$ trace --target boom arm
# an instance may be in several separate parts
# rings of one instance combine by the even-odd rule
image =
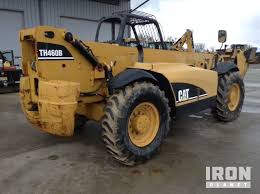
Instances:
[[[182,48],[186,42],[187,45],[187,50],[188,52],[192,52],[194,48],[193,37],[192,31],[188,29],[187,30],[179,40],[172,45],[172,49],[178,51],[182,50]]]

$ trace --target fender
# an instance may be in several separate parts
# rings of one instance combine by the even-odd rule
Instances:
[[[239,70],[236,64],[235,63],[227,62],[220,62],[216,64],[216,68],[215,69],[218,73],[218,74],[222,75],[220,74],[224,74],[230,71],[239,71]]]
[[[158,80],[151,74],[146,71],[139,69],[128,69],[120,73],[111,79],[109,85],[111,88],[112,89],[118,89],[130,84],[136,81],[140,81],[149,80],[153,82],[158,82]]]
[[[170,107],[172,111],[171,112],[171,116],[174,117],[176,113],[175,107],[175,103],[176,101],[174,92],[172,87],[170,83],[167,78],[163,75],[159,73],[151,71],[148,71],[140,69],[128,69],[120,73],[110,80],[110,84],[111,89],[118,89],[130,84],[136,81],[143,81],[147,80],[152,82],[159,86],[160,89],[165,92],[166,97],[168,98]]]
[[[170,114],[173,119],[176,115],[176,99],[174,90],[168,79],[163,75],[159,73],[151,71],[147,71],[150,73],[159,81],[157,84],[161,90],[165,92],[165,95],[169,101],[169,103],[171,110]]]

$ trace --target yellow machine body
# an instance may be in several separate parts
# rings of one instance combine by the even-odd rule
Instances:
[[[28,120],[34,125],[44,131],[54,134],[64,136],[71,136],[74,130],[75,114],[82,115],[89,119],[100,121],[103,115],[103,109],[106,103],[106,99],[109,95],[104,67],[111,68],[114,77],[128,69],[134,69],[143,70],[157,76],[166,78],[172,86],[183,84],[194,86],[196,91],[203,91],[202,95],[197,95],[189,100],[185,90],[178,93],[171,88],[174,98],[176,108],[211,98],[217,96],[218,73],[212,70],[215,66],[216,61],[214,53],[197,53],[192,50],[183,51],[165,50],[159,50],[144,48],[144,62],[138,62],[138,52],[136,48],[120,46],[116,44],[112,44],[93,42],[84,42],[104,66],[94,68],[88,60],[70,43],[64,40],[65,30],[47,26],[34,27],[36,28],[21,30],[20,37],[22,52],[22,63],[24,75],[21,81],[20,90],[21,103],[25,114]],[[71,54],[70,58],[64,59],[58,57],[53,60],[44,59],[40,59],[38,44],[43,43],[62,46]],[[247,69],[247,64],[241,56],[241,75],[244,75]],[[55,35],[52,38],[46,37],[46,32],[51,32]]]

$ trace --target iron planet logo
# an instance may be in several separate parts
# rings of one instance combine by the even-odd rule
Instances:
[[[216,188],[214,189],[221,188],[239,188],[243,189],[247,188],[251,188],[251,171],[252,167],[225,167],[215,166],[213,167],[206,167],[206,188]]]

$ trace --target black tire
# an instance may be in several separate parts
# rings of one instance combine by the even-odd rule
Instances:
[[[213,108],[212,112],[215,118],[221,121],[229,122],[234,120],[238,118],[242,109],[245,93],[244,83],[242,78],[239,73],[240,72],[229,72],[225,74],[220,76],[218,82],[218,88],[217,95],[216,106],[217,107]],[[231,88],[233,84],[237,84],[239,86],[240,90],[240,97],[239,102],[235,109],[236,110],[230,110],[229,105],[228,107],[229,99],[229,95]]]
[[[154,155],[165,138],[166,134],[169,130],[170,116],[170,109],[168,105],[168,100],[165,96],[164,92],[159,89],[159,87],[147,82],[143,82],[139,83],[137,82],[132,85],[126,87],[118,91],[109,98],[107,104],[105,108],[105,114],[102,120],[102,129],[103,127],[102,136],[103,140],[108,152],[117,160],[125,165],[132,166],[145,161],[150,158]],[[157,109],[159,113],[160,117],[159,129],[155,137],[150,144],[144,147],[138,147],[132,143],[128,133],[128,121],[131,114],[135,107],[143,102],[148,102],[153,104]]]

